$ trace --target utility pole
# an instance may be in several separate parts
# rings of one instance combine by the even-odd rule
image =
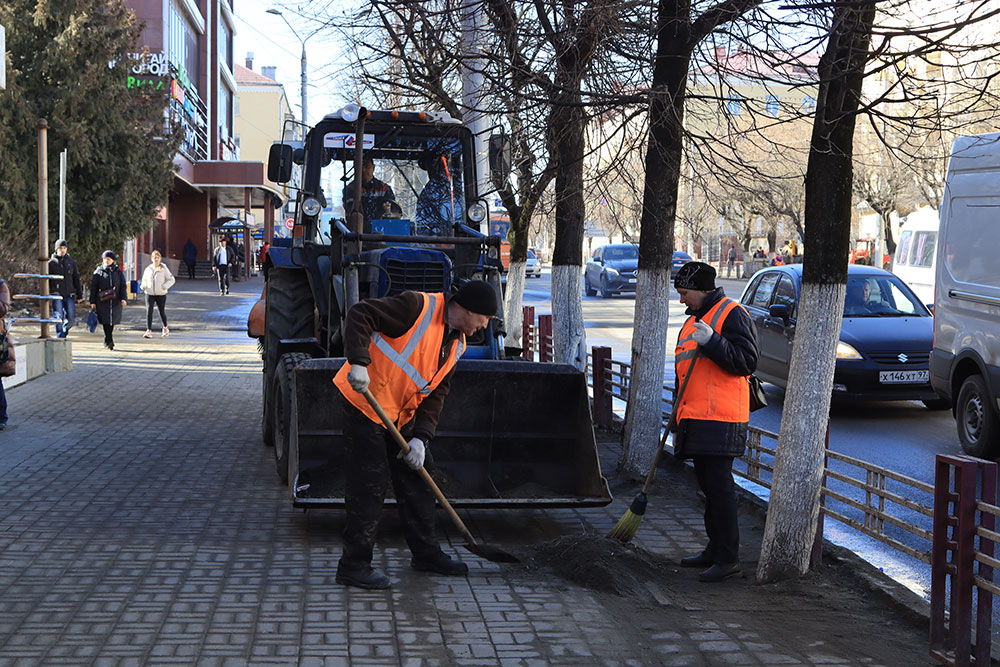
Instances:
[[[475,0],[466,0],[461,8],[462,42],[462,101],[464,125],[469,128],[474,137],[476,169],[480,196],[493,189],[490,180],[488,154],[487,119],[483,113],[483,90],[484,80],[483,73],[482,37],[485,29],[481,14],[481,4]],[[488,219],[481,224],[481,232],[488,233]]]
[[[65,217],[66,197],[67,148],[60,153],[60,164],[59,169],[60,179],[59,202],[59,239],[66,239]]]
[[[48,274],[48,264],[49,260],[48,247],[48,191],[47,158],[47,131],[48,127],[46,119],[39,119],[37,123],[38,137],[38,216],[39,228],[38,249],[39,271],[40,275]],[[40,304],[42,324],[40,338],[44,339],[49,338],[49,324],[44,321],[50,319],[49,280],[42,279],[40,283]]]
[[[315,30],[304,38],[300,37],[297,32],[281,11],[273,8],[268,8],[265,13],[279,16],[286,24],[294,35],[301,43],[300,77],[302,122],[308,124],[307,107],[307,66],[306,41],[320,29]]]

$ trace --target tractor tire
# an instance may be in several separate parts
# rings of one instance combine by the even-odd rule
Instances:
[[[1000,425],[996,411],[991,404],[990,394],[983,378],[977,374],[967,377],[959,390],[956,406],[956,421],[959,439],[964,452],[969,455],[985,459],[993,459],[1000,449]]]
[[[281,356],[274,374],[274,380],[272,394],[273,399],[272,416],[273,421],[274,453],[276,471],[282,483],[287,485],[289,478],[289,465],[290,435],[293,416],[292,409],[292,373],[296,366],[312,357],[304,353],[289,353]]]
[[[589,280],[585,274],[584,279],[584,291],[586,296],[591,297],[596,296],[597,292],[590,284]]]
[[[272,408],[272,393],[278,358],[278,346],[281,339],[306,338],[314,336],[314,302],[307,276],[303,270],[274,267],[269,272],[267,283],[263,372],[262,429],[264,443],[271,447],[274,443]]]

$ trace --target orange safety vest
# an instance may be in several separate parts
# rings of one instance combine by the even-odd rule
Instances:
[[[687,383],[678,412],[677,420],[690,419],[740,423],[749,421],[749,387],[747,377],[733,375],[725,371],[705,355],[698,355],[694,377]],[[691,316],[686,320],[680,332],[675,350],[675,370],[678,388],[690,371],[698,345],[693,337],[695,317]],[[741,307],[736,301],[724,297],[700,319],[720,334],[726,318],[734,308]]]
[[[390,418],[399,426],[407,424],[422,401],[434,391],[465,351],[466,346],[464,334],[452,344],[444,361],[438,365],[446,329],[444,318],[446,301],[444,295],[421,293],[424,304],[420,314],[410,329],[399,338],[388,338],[377,332],[373,333],[368,349],[371,360],[368,369],[370,382],[369,390]],[[345,363],[338,372],[333,381],[348,402],[353,405],[375,423],[382,424],[381,419],[362,394],[352,389],[347,379],[351,364]]]

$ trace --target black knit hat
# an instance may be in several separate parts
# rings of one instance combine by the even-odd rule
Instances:
[[[684,264],[679,270],[674,280],[674,288],[710,292],[716,288],[715,284],[716,270],[710,265],[702,262],[692,261]]]
[[[462,285],[452,298],[453,301],[470,311],[478,314],[491,316],[496,315],[498,307],[497,297],[494,288],[486,282],[479,280],[469,280]]]
[[[102,253],[102,259],[105,258],[110,258],[115,261],[117,261],[117,254],[110,250],[107,250]]]

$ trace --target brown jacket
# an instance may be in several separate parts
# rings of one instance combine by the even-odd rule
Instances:
[[[415,323],[423,308],[423,299],[418,292],[407,291],[396,296],[374,299],[365,299],[354,306],[348,311],[345,321],[344,339],[347,359],[353,365],[368,366],[371,362],[368,348],[373,333],[379,332],[387,337],[394,338],[404,335]],[[412,434],[427,442],[433,437],[445,399],[450,389],[450,383],[454,368],[431,394],[421,402],[412,422]],[[445,361],[452,342],[460,336],[460,331],[447,327],[439,360],[439,367]],[[447,326],[447,304],[451,295],[446,295],[445,317]]]
[[[6,281],[0,280],[0,318],[6,317],[10,307],[10,292]]]

